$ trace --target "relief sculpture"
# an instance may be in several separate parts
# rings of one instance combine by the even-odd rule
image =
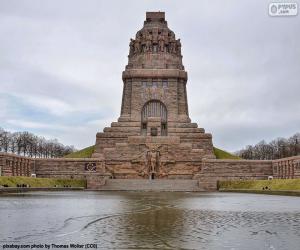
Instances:
[[[147,155],[146,156],[147,160],[147,164],[148,170],[149,175],[153,174],[158,173],[160,164],[160,151],[159,151],[154,148],[150,149],[152,150],[147,151]]]

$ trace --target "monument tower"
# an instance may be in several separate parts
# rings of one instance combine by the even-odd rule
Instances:
[[[136,33],[135,39],[130,39],[128,60],[128,64],[122,74],[123,84],[123,92],[121,110],[121,114],[117,122],[113,122],[110,127],[105,128],[103,132],[97,133],[95,149],[92,157],[103,159],[105,171],[110,172],[113,178],[192,178],[194,173],[200,170],[202,158],[214,158],[211,134],[205,133],[204,128],[198,128],[197,123],[192,123],[189,117],[186,86],[188,77],[182,63],[181,42],[168,27],[164,12],[147,12],[143,28]]]

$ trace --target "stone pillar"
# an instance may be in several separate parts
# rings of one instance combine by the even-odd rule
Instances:
[[[15,176],[15,167],[12,161],[10,159],[8,163],[10,168],[11,168],[12,176]]]
[[[4,158],[1,154],[0,156],[0,176],[2,176],[2,172],[5,165],[5,156]]]
[[[13,158],[13,164],[15,165],[16,169],[16,176],[19,176],[19,168],[18,161],[17,160]]]
[[[30,160],[27,160],[26,165],[26,174],[29,178],[30,174],[29,166],[30,164]]]
[[[20,172],[20,176],[23,176],[24,174],[23,163],[22,159],[19,159]]]
[[[291,178],[294,179],[295,167],[295,163],[293,160],[292,165],[292,169]]]
[[[121,117],[124,116],[130,116],[131,112],[131,99],[132,87],[132,83],[131,79],[126,79],[125,81],[124,79],[123,93],[122,100],[121,113]]]
[[[187,100],[186,85],[186,81],[182,79],[177,81],[177,97],[178,113],[179,117],[184,118],[188,118],[188,107]]]

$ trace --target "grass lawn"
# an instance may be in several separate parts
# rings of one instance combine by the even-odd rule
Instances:
[[[1,176],[0,179],[0,186],[2,186],[6,185],[9,187],[17,187],[17,184],[21,185],[23,184],[28,185],[31,187],[62,187],[66,186],[77,187],[83,187],[87,186],[85,180],[65,179],[44,178],[20,177],[22,176]]]
[[[272,180],[250,180],[228,181],[219,181],[218,184],[219,189],[224,190],[261,190],[265,187],[269,187],[267,188],[274,191],[281,191],[288,190],[293,191],[300,190],[300,179],[274,179]]]
[[[63,157],[68,158],[91,158],[92,154],[94,151],[95,146],[92,146],[85,148],[81,150],[75,152],[67,155]]]
[[[230,159],[237,160],[241,159],[241,158],[235,155],[229,153],[223,150],[219,149],[215,147],[214,148],[214,153],[217,159]]]

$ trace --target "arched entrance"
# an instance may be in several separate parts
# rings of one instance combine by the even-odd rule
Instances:
[[[153,100],[149,101],[143,106],[141,114],[141,134],[143,135],[147,135],[147,133],[153,136],[161,135],[162,136],[167,136],[167,111],[166,107],[161,101],[157,100]],[[154,125],[154,123],[149,126],[149,117],[160,118]]]

